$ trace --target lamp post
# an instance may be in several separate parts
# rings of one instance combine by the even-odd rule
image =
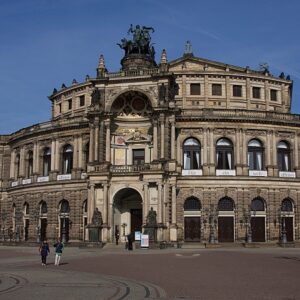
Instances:
[[[2,232],[2,241],[5,241],[5,228],[7,216],[6,210],[5,212],[4,208],[1,212],[1,216]]]
[[[252,238],[251,221],[251,207],[249,206],[247,212],[244,208],[243,213],[243,222],[246,229],[246,233],[245,240],[247,243],[252,243]]]
[[[38,208],[36,208],[33,212],[33,217],[35,221],[36,225],[37,223],[36,228],[36,242],[39,243],[40,243],[40,227],[39,225],[40,213]]]

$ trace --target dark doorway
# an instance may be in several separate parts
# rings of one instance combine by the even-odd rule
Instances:
[[[285,226],[287,241],[289,242],[293,242],[294,239],[293,234],[293,217],[285,217]],[[282,227],[283,225],[283,217],[282,219]]]
[[[25,219],[24,235],[25,242],[26,241],[28,240],[29,232],[29,219]]]
[[[140,231],[142,231],[142,209],[132,209],[130,210],[131,214],[131,232]]]
[[[252,216],[251,221],[252,240],[254,242],[265,242],[265,217],[253,217]]]
[[[185,241],[188,242],[200,242],[201,236],[201,224],[200,217],[185,217],[184,220],[184,225]]]
[[[234,242],[234,218],[232,217],[218,217],[218,241],[221,242]]]
[[[45,218],[41,218],[41,229],[40,233],[41,237],[40,236],[41,240],[42,241],[43,241],[47,239],[47,219]]]

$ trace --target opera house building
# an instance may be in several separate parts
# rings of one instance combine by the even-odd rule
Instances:
[[[129,28],[133,39],[120,41],[121,65],[119,72],[111,72],[106,69],[104,58],[101,54],[94,76],[87,76],[83,82],[75,81],[56,90],[48,97],[51,104],[51,119],[6,135],[0,135],[0,240],[31,242],[60,237],[67,243],[81,243],[95,241],[112,244],[118,231],[122,242],[126,235],[136,231],[143,232],[151,228],[151,237],[155,242],[182,243],[251,243],[296,244],[300,237],[300,163],[300,115],[291,113],[292,90],[293,82],[283,72],[278,76],[272,75],[265,64],[258,71],[194,56],[188,41],[182,56],[169,62],[166,49],[156,55],[151,41],[152,27],[138,26]]]

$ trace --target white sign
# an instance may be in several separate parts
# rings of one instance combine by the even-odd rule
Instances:
[[[294,172],[279,172],[279,177],[283,177],[294,178],[296,177],[296,173]]]
[[[11,184],[12,187],[18,186],[18,181],[13,181]]]
[[[57,175],[57,180],[70,180],[71,178],[71,174],[65,174],[61,175]]]
[[[141,234],[141,248],[149,248],[149,235],[145,234]]]
[[[37,182],[48,182],[49,180],[49,176],[42,176],[44,177],[39,177],[37,178]]]
[[[236,176],[236,171],[234,170],[223,170],[217,169],[216,172],[216,176]]]
[[[253,170],[249,170],[249,176],[265,177],[267,177],[267,171]]]
[[[26,184],[30,184],[31,183],[31,179],[24,179],[23,181],[22,179],[22,184],[25,185]]]
[[[192,170],[187,170],[183,169],[182,172],[182,176],[201,176],[202,174],[202,170],[199,169],[195,170],[196,169]]]
[[[135,231],[135,241],[140,241],[141,239],[141,232],[139,231]]]

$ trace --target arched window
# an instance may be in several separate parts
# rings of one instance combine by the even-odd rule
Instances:
[[[248,165],[250,170],[263,170],[264,166],[263,148],[262,144],[259,140],[255,139],[253,139],[249,141],[248,146]]]
[[[62,163],[63,161],[62,169],[62,173],[65,174],[70,174],[73,167],[73,147],[70,145],[66,145],[63,149],[63,156]]]
[[[222,138],[217,141],[216,150],[217,169],[223,169],[229,170],[233,169],[233,147],[231,141],[225,138]]]
[[[195,197],[191,197],[187,199],[186,200],[184,204],[184,210],[187,211],[200,211],[201,209],[201,205],[200,201],[196,198]]]
[[[25,201],[23,208],[23,214],[24,216],[28,216],[29,214],[29,204],[26,202]]]
[[[189,138],[184,142],[183,149],[184,155],[184,159],[183,166],[184,164],[184,169],[188,170],[193,169],[200,169],[201,160],[200,159],[200,151],[201,147],[199,142],[197,139],[193,138]]]
[[[265,211],[265,207],[263,199],[259,197],[258,197],[254,199],[253,199],[251,203],[251,210],[254,211]]]
[[[45,148],[43,154],[43,176],[49,176],[49,172],[51,171],[51,149],[49,148]]]
[[[290,148],[288,143],[284,141],[280,141],[277,146],[277,151],[278,167],[279,171],[289,171],[291,170],[290,155]]]
[[[282,202],[281,207],[281,211],[288,212],[292,212],[293,210],[293,205],[292,201],[288,198],[286,200],[285,198]]]
[[[28,178],[33,175],[33,152],[31,151],[28,152],[27,163],[27,178]]]
[[[233,211],[234,209],[234,202],[231,198],[227,197],[223,197],[225,198],[220,199],[218,203],[218,210],[221,211]]]
[[[42,215],[43,214],[47,214],[47,203],[44,201],[43,200],[40,204],[40,214]]]
[[[69,202],[66,200],[62,200],[61,204],[60,205],[60,213],[61,213],[65,214],[70,212]]]

